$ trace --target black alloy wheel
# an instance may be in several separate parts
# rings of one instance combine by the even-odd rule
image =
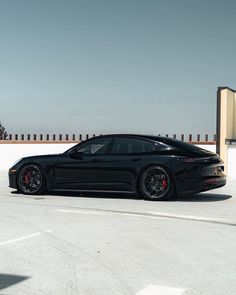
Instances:
[[[45,188],[45,179],[41,170],[38,166],[34,165],[28,165],[23,167],[20,171],[18,175],[17,181],[18,187],[21,193],[26,194],[40,194],[44,192]]]
[[[148,168],[142,173],[142,174],[139,181],[139,187],[142,195],[145,199],[150,200],[165,200],[169,198],[173,195],[174,188],[174,184],[172,178],[168,172],[163,168],[159,166],[153,166]]]

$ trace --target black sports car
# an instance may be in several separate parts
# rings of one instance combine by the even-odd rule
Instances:
[[[103,192],[130,193],[140,193],[145,199],[154,200],[164,200],[176,195],[193,194],[220,187],[225,185],[226,181],[223,162],[218,155],[190,144],[169,138],[143,135],[116,135],[99,136],[80,143],[61,154],[26,157],[18,161],[9,171],[9,186],[16,189],[25,194],[38,194],[55,191]]]

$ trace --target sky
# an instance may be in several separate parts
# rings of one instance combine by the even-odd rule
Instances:
[[[218,86],[228,86],[236,90],[236,40],[235,36],[236,22],[236,1],[232,0],[118,0],[0,0],[0,120],[9,133],[88,133],[103,134],[108,133],[183,134],[214,134],[216,127],[216,92]]]

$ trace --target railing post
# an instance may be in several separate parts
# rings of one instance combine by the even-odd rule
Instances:
[[[35,135],[33,137],[35,142],[37,139],[37,134],[33,134]]]
[[[62,134],[59,134],[59,141],[62,141]]]
[[[192,142],[192,134],[189,134],[189,142]]]
[[[197,141],[200,142],[200,134],[198,134],[197,137]]]
[[[177,138],[175,133],[173,136],[174,140],[175,139]]]
[[[90,139],[89,138],[89,135],[87,133],[86,135],[86,140]]]
[[[40,141],[43,141],[43,134],[40,134]]]
[[[82,141],[83,139],[82,138],[82,134],[79,135],[79,140]]]
[[[12,134],[9,134],[9,139],[11,142],[12,138]]]
[[[21,140],[24,141],[24,134],[21,134]]]
[[[15,134],[15,140],[18,141],[18,134]]]
[[[46,137],[46,141],[49,141],[49,134],[47,134]]]
[[[181,134],[181,141],[184,141],[184,134]]]
[[[66,135],[66,141],[70,140],[69,139],[69,135],[67,133]]]
[[[53,141],[57,140],[56,139],[56,135],[54,133],[53,135]]]
[[[72,141],[75,141],[75,134],[73,134],[72,137]]]
[[[208,134],[206,134],[205,137],[205,141],[208,142]]]

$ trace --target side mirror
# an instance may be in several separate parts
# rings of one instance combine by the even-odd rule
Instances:
[[[82,158],[83,154],[82,152],[78,152],[76,148],[74,148],[69,151],[69,156],[72,158]]]

